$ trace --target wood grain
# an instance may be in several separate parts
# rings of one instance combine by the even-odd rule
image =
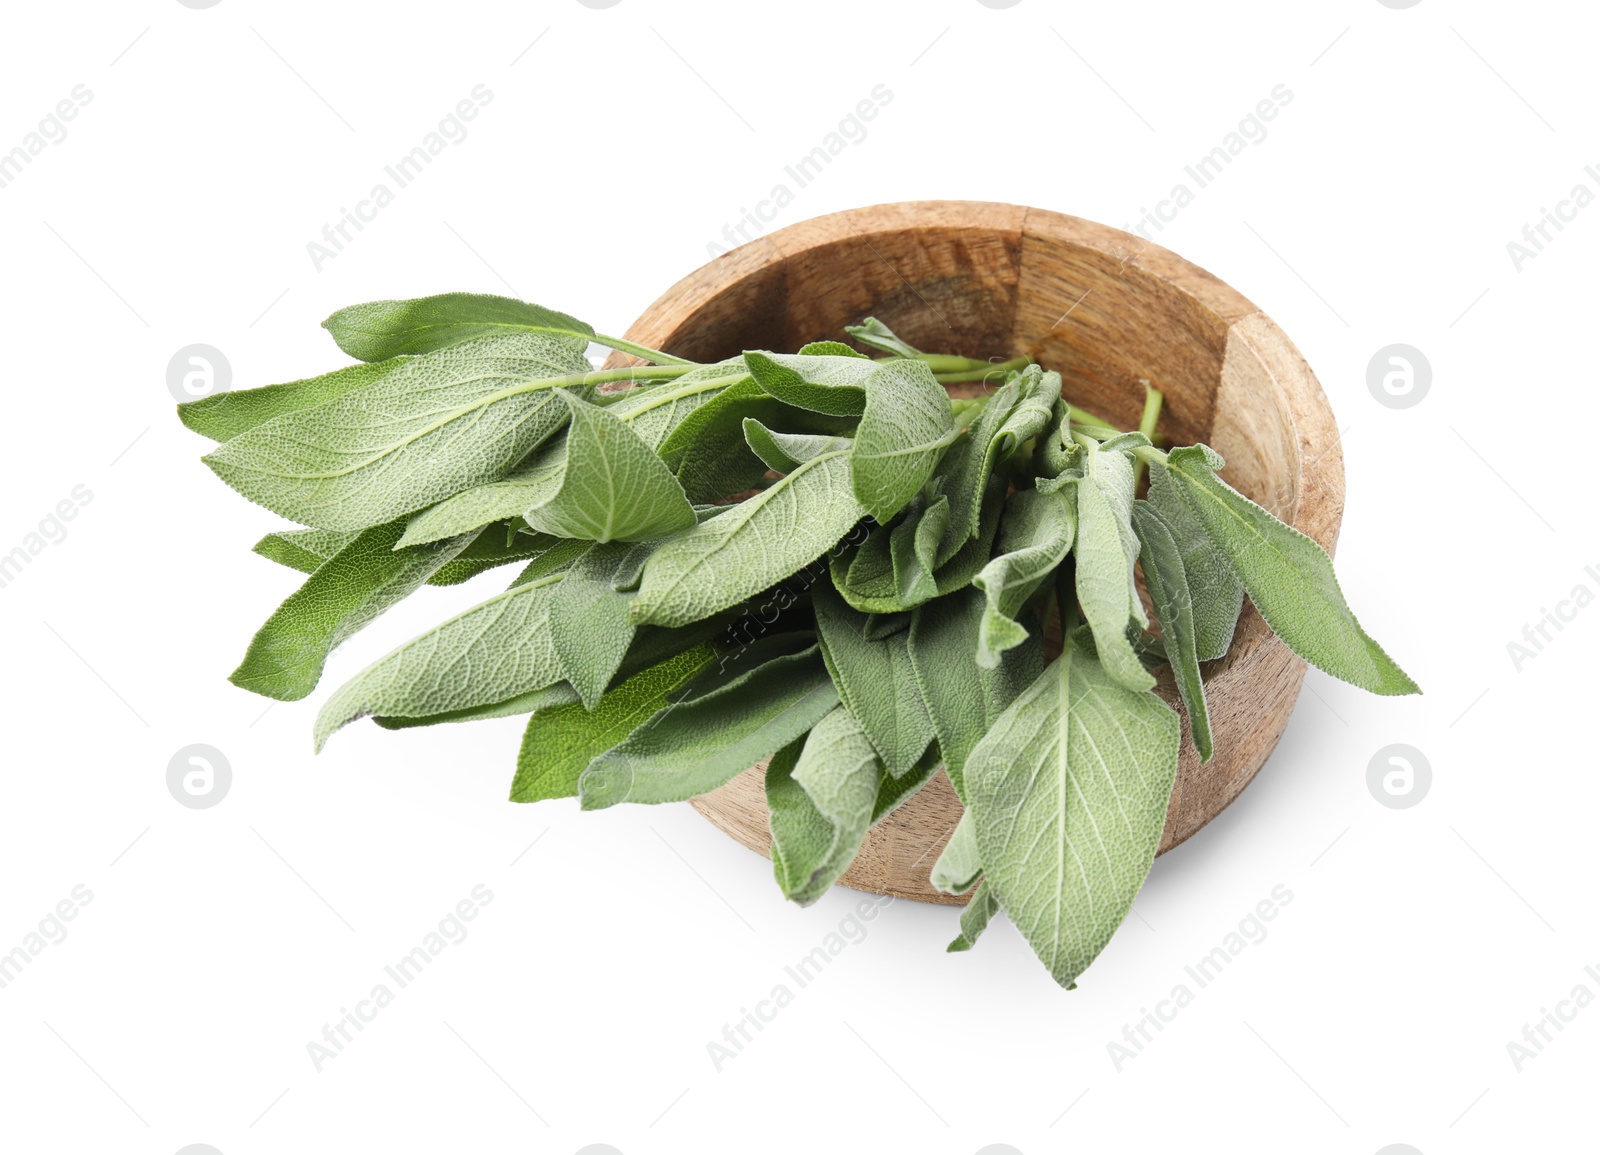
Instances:
[[[890,204],[840,213],[793,225],[715,259],[662,294],[625,334],[633,341],[699,360],[721,359],[755,347],[789,351],[812,339],[842,339],[844,326],[875,315],[916,347],[1000,359],[1026,354],[1063,373],[1063,393],[1075,403],[1127,428],[1138,424],[1145,379],[1167,395],[1161,431],[1178,444],[1206,440],[1227,459],[1226,480],[1333,552],[1343,511],[1344,477],[1336,424],[1315,375],[1285,334],[1236,290],[1168,250],[1107,226],[1044,210],[981,202],[935,201]],[[1204,667],[1217,756],[1202,768],[1186,733],[1161,848],[1163,852],[1189,838],[1235,799],[1266,762],[1287,724],[1306,669],[1247,604],[1228,654]],[[842,883],[859,889],[931,902],[961,903],[932,889],[927,875],[962,811],[944,773],[874,828]],[[759,765],[691,805],[743,845],[765,854],[771,845]],[[1157,689],[1176,708],[1177,697],[1168,674]],[[634,359],[615,353],[611,367]]]

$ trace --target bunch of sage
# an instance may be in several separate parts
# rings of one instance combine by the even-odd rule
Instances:
[[[314,690],[331,649],[422,585],[454,585],[500,565],[522,565],[508,588],[397,648],[337,689],[316,718],[315,743],[362,716],[392,728],[528,714],[510,793],[515,802],[577,796],[584,809],[685,800],[713,790],[764,758],[775,876],[786,896],[812,903],[849,868],[868,831],[943,768],[966,810],[930,876],[947,893],[972,893],[951,951],[969,948],[996,910],[1010,916],[1058,982],[1070,988],[1127,914],[1155,856],[1177,770],[1180,716],[1153,692],[1156,668],[1169,665],[1200,757],[1213,754],[1202,664],[1227,652],[1246,595],[1277,635],[1311,665],[1378,694],[1417,693],[1417,686],[1356,623],[1322,548],[1220,480],[1221,458],[1205,445],[1162,449],[1155,438],[1162,394],[1152,389],[1140,430],[1122,432],[1063,401],[1060,375],[1023,359],[998,364],[915,350],[874,319],[793,353],[758,351],[703,365],[601,334],[562,313],[501,297],[454,294],[344,308],[323,324],[357,363],[321,376],[180,404],[186,426],[221,443],[203,460],[236,491],[295,523],[258,541],[255,552],[309,575],[256,633],[232,681],[275,700],[300,699]],[[595,371],[585,354],[596,343],[640,359],[633,368]],[[946,384],[984,381],[980,397],[953,401]],[[1047,661],[1046,629],[1061,636],[1061,654]]]

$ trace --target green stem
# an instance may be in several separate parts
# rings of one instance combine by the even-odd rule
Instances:
[[[1164,399],[1163,392],[1152,387],[1146,382],[1146,394],[1144,407],[1139,426],[1139,432],[1154,442]],[[1134,483],[1136,490],[1144,475],[1146,463],[1142,457],[1136,457]]]
[[[1002,374],[1024,368],[1031,363],[1031,359],[1026,357],[1018,357],[1000,363],[974,362],[964,358],[953,358],[966,363],[966,367],[947,370],[935,370],[935,377],[941,384],[948,384],[973,381],[984,381],[994,374]]]
[[[598,385],[621,381],[633,383],[642,381],[673,380],[701,367],[694,364],[664,366],[632,366],[618,369],[600,370],[541,379],[532,384],[539,388],[547,388],[589,385]],[[509,389],[508,394],[529,391],[521,386]]]
[[[600,333],[595,333],[592,338],[593,342],[632,355],[659,365],[695,366],[697,363],[620,338],[613,337]]]

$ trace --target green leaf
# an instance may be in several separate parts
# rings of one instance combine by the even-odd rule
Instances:
[[[375,715],[372,720],[382,728],[395,730],[524,715],[567,705],[581,704],[576,690],[567,681],[558,681],[501,701],[433,714],[410,717]],[[618,683],[700,645],[708,644],[719,630],[707,623],[699,623],[693,627],[677,630],[659,630],[652,627],[636,631],[635,639],[609,689],[615,689]]]
[[[940,466],[939,482],[951,503],[951,518],[937,554],[939,565],[950,559],[979,532],[987,490],[997,462],[1009,457],[1020,445],[1038,434],[1050,419],[1052,405],[1060,399],[1060,375],[1043,373],[1032,365],[1024,373],[1012,375],[992,397]]]
[[[270,532],[252,547],[253,552],[284,566],[309,574],[359,536],[358,532],[338,532],[315,529],[294,529]]]
[[[964,768],[972,750],[1002,714],[1044,670],[1042,641],[1036,631],[1022,644],[1004,652],[998,666],[988,670],[974,661],[987,601],[977,589],[967,588],[922,606],[913,615],[908,647],[921,692],[934,725],[947,772],[959,798],[965,801]]]
[[[717,516],[667,540],[649,559],[632,612],[636,624],[683,625],[730,607],[796,573],[840,541],[864,515],[850,493],[848,452],[842,450],[815,456],[766,489]]]
[[[859,325],[845,326],[845,332],[862,345],[901,357],[914,358],[921,356],[920,352],[896,336],[888,326],[874,317],[867,317]]]
[[[742,423],[746,443],[767,468],[778,473],[792,472],[798,465],[819,455],[849,448],[848,439],[828,435],[783,433],[771,430],[754,418],[746,417]]]
[[[913,502],[910,514],[890,531],[890,551],[896,594],[904,605],[918,605],[938,595],[938,548],[950,520],[950,505],[948,497],[942,494],[934,501],[924,504],[920,498]]]
[[[594,759],[580,777],[579,792],[583,809],[601,809],[625,802],[648,803],[683,801],[714,790],[745,769],[812,729],[839,701],[815,644],[803,650],[754,665],[715,689],[668,706],[615,747]]]
[[[403,354],[421,354],[463,343],[474,338],[511,333],[533,333],[552,336],[582,355],[595,333],[590,326],[565,314],[506,297],[464,293],[451,293],[405,300],[382,300],[346,307],[330,315],[323,323],[343,352],[368,363]]]
[[[635,630],[627,615],[632,596],[615,588],[621,568],[631,563],[632,545],[616,542],[595,546],[574,563],[555,590],[549,612],[548,629],[564,674],[586,708],[593,709],[620,666],[632,642]]]
[[[862,612],[884,614],[908,611],[919,605],[927,586],[914,582],[910,585],[911,597],[905,597],[897,583],[894,567],[893,534],[895,528],[880,527],[869,533],[859,548],[833,559],[832,572],[836,586],[851,605]],[[957,553],[938,567],[934,575],[935,595],[942,596],[967,587],[988,562],[1005,503],[1006,481],[996,474],[987,487],[979,532],[967,541]]]
[[[536,534],[497,522],[482,529],[466,548],[429,578],[429,585],[443,586],[459,584],[493,568],[536,557],[554,547],[557,540],[548,535]]]
[[[850,458],[851,483],[859,503],[880,523],[888,523],[916,494],[932,474],[943,453],[957,437],[948,396],[927,365],[921,361],[891,360],[878,365],[862,382],[867,397]]]
[[[1018,491],[1010,500],[1000,526],[999,553],[973,580],[974,585],[985,592],[986,602],[976,653],[979,667],[995,669],[1005,651],[1023,643],[1030,632],[1014,619],[1031,596],[1048,581],[1072,548],[1077,520],[1071,492],[1048,493],[1035,489]]]
[[[699,367],[673,380],[645,387],[636,386],[616,394],[601,394],[611,413],[629,424],[635,433],[653,450],[659,452],[673,432],[696,411],[717,397],[729,387],[749,379],[741,357],[722,362]]]
[[[837,434],[847,432],[853,423],[850,419],[832,417],[795,408],[764,392],[749,376],[722,389],[717,396],[690,413],[663,441],[658,451],[671,466],[693,502],[715,501],[758,485],[768,467],[749,449],[744,436],[744,420],[753,418],[769,429],[780,429],[795,433]]]
[[[967,804],[974,818],[985,883],[1058,982],[1068,989],[1109,940],[1126,915],[1155,858],[1175,778],[1180,728],[1178,717],[1155,694],[1124,688],[1084,652],[1070,646],[1004,714],[974,750],[966,766]]]
[[[670,698],[706,668],[715,658],[715,650],[703,643],[632,676],[600,698],[592,710],[577,702],[542,709],[533,714],[524,732],[510,798],[515,803],[576,796],[580,774],[594,758],[621,742],[669,703]]]
[[[296,592],[286,599],[255,635],[240,666],[230,676],[231,681],[242,688],[278,700],[299,700],[314,690],[331,650],[412,592],[467,545],[471,538],[461,537],[418,549],[395,552],[394,547],[402,528],[398,521],[364,531],[317,568]]]
[[[876,371],[877,363],[853,353],[843,355],[782,354],[752,351],[744,353],[744,362],[754,380],[768,394],[794,407],[836,416],[860,417],[866,404],[865,380]]]
[[[474,530],[521,516],[530,506],[547,500],[559,486],[565,465],[565,436],[560,435],[537,452],[531,461],[503,479],[467,489],[411,516],[400,544],[406,546],[422,544]]]
[[[1166,467],[1158,461],[1150,464],[1149,503],[1171,532],[1178,546],[1186,575],[1194,611],[1197,655],[1202,662],[1222,657],[1230,647],[1243,604],[1244,588],[1228,559],[1213,543],[1184,500]]]
[[[896,633],[876,642],[866,638],[867,617],[849,606],[826,579],[812,586],[813,605],[824,658],[845,705],[860,723],[891,776],[901,777],[918,762],[935,736],[934,725],[917,684],[909,649],[909,633]]]
[[[767,769],[766,788],[772,838],[771,852],[775,876],[785,896],[803,906],[813,904],[851,864],[870,826],[882,770],[873,746],[856,720],[843,708],[838,706],[820,720],[806,738],[797,760],[775,756]]]
[[[315,725],[315,746],[319,751],[330,735],[348,723],[369,715],[420,718],[500,703],[560,681],[565,675],[548,631],[549,610],[560,570],[523,582],[429,630],[375,662],[340,688],[321,709]]]
[[[978,847],[975,822],[970,811],[964,811],[950,838],[930,872],[930,882],[937,889],[950,895],[960,895],[971,889],[978,881],[982,868]]]
[[[605,409],[559,392],[572,414],[565,442],[550,456],[559,463],[551,492],[522,513],[532,529],[554,535],[598,541],[643,541],[672,534],[696,524],[695,512],[668,466],[624,422]]]
[[[406,358],[394,358],[370,364],[357,364],[311,378],[246,390],[228,391],[178,405],[178,414],[184,425],[194,431],[219,442],[223,442],[275,418],[315,407],[372,384],[408,362]]]
[[[1224,483],[1214,473],[1225,463],[1205,445],[1172,450],[1167,459],[1168,471],[1190,509],[1213,543],[1224,553],[1262,617],[1292,651],[1321,670],[1373,693],[1388,695],[1420,693],[1419,687],[1362,628],[1343,597],[1329,557],[1315,541],[1289,526]]]
[[[1125,453],[1104,450],[1085,453],[1086,477],[1062,486],[1062,492],[1076,491],[1078,514],[1075,574],[1077,598],[1094,636],[1100,660],[1116,682],[1131,690],[1144,690],[1154,686],[1154,679],[1140,662],[1125,633],[1129,621],[1144,618],[1133,576],[1133,565],[1137,555],[1137,542],[1130,525],[1133,496],[1133,467]]]
[[[417,357],[384,377],[333,401],[278,417],[226,441],[204,459],[217,474],[246,497],[300,523],[330,530],[362,529],[430,505],[470,487],[498,479],[566,421],[568,408],[552,393],[557,386],[589,371],[586,359],[551,337],[527,334],[482,338]]]
[[[939,748],[936,742],[930,742],[927,750],[910,771],[899,777],[883,774],[871,821],[875,824],[906,802],[916,793],[938,772],[942,765]]]
[[[865,355],[859,352],[852,347],[842,342],[830,340],[808,342],[797,351],[802,355],[829,356],[845,356],[866,359]]]
[[[1178,689],[1190,721],[1191,736],[1204,764],[1212,758],[1213,748],[1203,682],[1199,666],[1196,623],[1182,558],[1173,535],[1159,515],[1148,502],[1140,501],[1134,505],[1134,524],[1142,545],[1141,562]]]
[[[973,893],[960,918],[960,933],[945,949],[950,953],[970,950],[1000,907],[987,883],[982,883]]]

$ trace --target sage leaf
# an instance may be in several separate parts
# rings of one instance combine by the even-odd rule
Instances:
[[[746,417],[742,423],[746,443],[767,468],[780,474],[791,472],[800,464],[822,454],[850,448],[848,439],[825,435],[781,433],[769,429],[755,418]]]
[[[1030,632],[1016,620],[1017,613],[1033,594],[1048,581],[1072,547],[1077,519],[1071,492],[1048,493],[1037,489],[1020,491],[1012,496],[1000,526],[999,553],[972,581],[985,594],[986,604],[979,633],[976,661],[980,667],[994,669],[1004,652],[1024,642]]]
[[[480,338],[418,357],[374,382],[334,400],[272,419],[223,443],[204,459],[214,472],[248,498],[302,524],[333,530],[359,530],[409,513],[471,487],[499,478],[565,422],[568,408],[550,395],[561,383],[574,384],[589,365],[581,354],[547,336],[517,334]]]
[[[836,587],[853,607],[865,613],[887,614],[908,611],[921,604],[927,589],[923,583],[911,583],[909,596],[904,596],[896,581],[892,529],[880,527],[868,534],[858,549],[835,558],[831,564]],[[987,486],[979,532],[967,541],[956,554],[939,566],[934,575],[935,595],[942,596],[968,586],[989,560],[1005,503],[1006,483],[996,474]]]
[[[668,706],[615,747],[592,760],[579,779],[579,794],[583,810],[601,809],[625,802],[650,803],[683,801],[714,790],[745,769],[812,729],[839,701],[815,644],[797,653],[780,656],[749,669],[714,690]]]
[[[557,439],[535,454],[533,460],[503,479],[467,489],[413,515],[410,519],[400,545],[407,546],[422,544],[477,529],[521,515],[531,506],[548,500],[559,487],[565,467],[565,438],[559,434]]]
[[[937,742],[930,742],[927,750],[908,772],[898,777],[886,774],[882,776],[878,793],[873,809],[872,822],[876,823],[903,804],[926,784],[941,769],[942,763]]]
[[[319,751],[330,735],[350,722],[369,715],[420,718],[500,703],[562,680],[565,674],[548,630],[548,615],[555,588],[563,573],[559,570],[520,583],[411,640],[357,674],[330,698],[319,713],[314,730],[315,746]]]
[[[960,895],[971,889],[977,882],[982,872],[975,825],[970,811],[964,811],[950,838],[930,872],[930,881],[935,888],[947,894]]]
[[[252,547],[253,552],[284,566],[309,574],[359,536],[357,532],[338,532],[315,529],[294,529],[270,532]]]
[[[620,542],[598,544],[573,563],[555,589],[549,610],[548,629],[566,681],[573,686],[585,708],[593,709],[620,666],[632,642],[635,630],[627,615],[632,594],[617,590],[615,583],[623,567],[631,564],[632,545]]]
[[[858,721],[892,777],[901,777],[917,763],[935,736],[934,725],[918,685],[909,650],[909,633],[894,634],[875,642],[866,638],[867,617],[849,606],[827,580],[821,580],[811,590],[823,657],[845,704]]]
[[[866,404],[865,382],[877,369],[877,363],[853,353],[843,355],[780,354],[751,351],[744,354],[744,362],[753,379],[767,394],[798,408],[836,416],[860,417]]]
[[[970,755],[965,772],[969,811],[973,814],[986,884],[1059,984],[1070,989],[1124,919],[1155,858],[1175,778],[1180,728],[1177,716],[1155,694],[1127,689],[1080,649],[1069,647],[1004,713]]]
[[[394,547],[404,527],[398,521],[364,531],[318,566],[297,591],[285,600],[254,636],[242,662],[229,678],[235,685],[270,698],[287,701],[303,698],[315,688],[331,650],[377,617],[389,607],[410,594],[469,543],[470,537],[459,537],[427,547],[395,553]]]
[[[1134,504],[1134,524],[1141,542],[1141,564],[1166,644],[1165,651],[1190,723],[1191,736],[1204,764],[1212,758],[1213,746],[1203,681],[1199,666],[1196,622],[1183,561],[1174,536],[1159,515],[1148,502],[1140,501]]]
[[[672,433],[697,410],[720,395],[726,388],[749,379],[741,358],[734,358],[723,362],[702,366],[672,380],[647,387],[638,386],[614,395],[602,395],[613,415],[627,422],[637,436],[658,453]]]
[[[876,752],[855,718],[842,707],[836,707],[820,720],[810,732],[792,769],[787,759],[775,758],[767,770],[766,788],[772,837],[771,850],[775,876],[786,897],[805,907],[817,901],[851,864],[870,825],[882,771]]]
[[[1215,475],[1225,462],[1205,445],[1173,450],[1166,459],[1169,473],[1199,524],[1228,560],[1262,617],[1291,650],[1318,669],[1381,696],[1420,693],[1419,687],[1360,626],[1344,598],[1328,555],[1317,543],[1249,500]]]
[[[913,503],[913,512],[890,531],[890,553],[896,593],[902,604],[913,607],[938,595],[937,569],[939,545],[950,521],[950,505],[948,497],[941,494],[936,500],[917,508],[918,502]]]
[[[797,351],[802,355],[823,356],[842,356],[866,359],[865,355],[859,352],[852,347],[842,342],[830,340],[808,342]]]
[[[957,436],[947,395],[927,365],[921,361],[893,360],[880,363],[863,381],[866,399],[850,459],[852,488],[862,507],[879,523],[888,523],[928,481],[944,452]]]
[[[1019,446],[1036,436],[1046,425],[1060,396],[1060,374],[1040,372],[1037,366],[1030,366],[1028,370],[1011,376],[991,398],[963,437],[955,444],[941,470],[949,478],[944,487],[951,504],[951,520],[938,552],[938,563],[943,564],[979,532],[986,493],[997,463],[1009,457]]]
[[[493,568],[537,557],[556,545],[558,539],[497,523],[482,529],[458,555],[435,572],[428,580],[430,585],[445,586],[459,584]]]
[[[668,539],[648,560],[632,611],[634,622],[676,626],[710,616],[770,587],[803,568],[841,540],[865,514],[850,493],[849,451],[841,449],[814,457],[766,489],[713,518]]]
[[[1154,679],[1140,662],[1125,633],[1129,622],[1144,617],[1132,576],[1137,550],[1136,538],[1130,554],[1133,471],[1131,461],[1121,452],[1094,451],[1085,454],[1086,476],[1063,486],[1062,491],[1076,493],[1078,512],[1078,535],[1075,553],[1075,583],[1078,600],[1095,639],[1100,661],[1114,680],[1132,691],[1152,688]]]
[[[945,949],[950,953],[970,950],[1000,907],[987,883],[981,883],[973,893],[960,918],[960,933]]]
[[[1244,600],[1244,588],[1228,559],[1215,545],[1189,508],[1164,464],[1153,461],[1150,465],[1149,503],[1171,532],[1178,546],[1186,575],[1194,611],[1197,657],[1205,662],[1222,657],[1231,645]]]
[[[522,513],[531,528],[558,536],[605,542],[615,541],[636,542],[667,536],[696,524],[695,513],[682,488],[662,459],[621,420],[607,410],[561,392],[571,414],[566,437],[552,457],[555,473],[550,483],[554,488]]]
[[[450,293],[421,298],[373,301],[340,309],[322,322],[344,353],[370,363],[403,354],[423,354],[485,336],[524,332],[549,335],[582,355],[595,333],[590,326],[565,314],[506,297],[464,293]]]
[[[579,777],[593,759],[619,743],[667,705],[671,697],[714,661],[715,650],[703,643],[636,674],[604,694],[591,709],[576,701],[535,711],[524,732],[509,800],[524,802],[577,796]]]
[[[564,679],[496,702],[433,714],[408,717],[375,715],[372,720],[382,728],[394,730],[524,715],[568,705],[581,705],[577,691]],[[709,644],[717,631],[701,622],[694,627],[678,630],[643,629],[636,631],[635,639],[608,689],[615,689],[620,682],[701,645]]]
[[[914,358],[921,356],[920,352],[896,336],[888,326],[874,317],[867,317],[859,325],[845,326],[845,332],[861,344],[899,357]]]
[[[959,798],[965,803],[964,767],[973,749],[1006,709],[1038,678],[1044,668],[1042,640],[1036,631],[1019,645],[1004,652],[997,667],[985,668],[974,662],[987,601],[981,592],[969,587],[924,605],[914,612],[909,638],[909,651],[918,685],[935,728],[946,771]]]
[[[314,377],[251,389],[227,391],[177,405],[179,418],[187,428],[222,443],[275,418],[315,407],[372,384],[406,363],[406,358],[392,358],[368,364],[357,364]]]

